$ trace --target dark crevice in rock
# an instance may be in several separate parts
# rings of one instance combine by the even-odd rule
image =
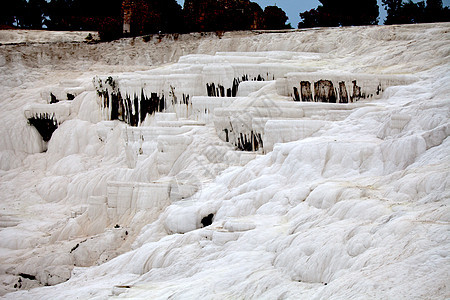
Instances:
[[[232,97],[235,97],[237,95],[238,89],[240,82],[236,77],[233,81],[233,83],[231,93]]]
[[[381,84],[380,83],[377,87],[377,89],[376,94],[379,95],[383,92]]]
[[[201,223],[204,226],[202,227],[206,227],[212,224],[214,216],[214,214],[210,214],[207,216],[202,218]]]
[[[301,97],[303,102],[312,102],[313,100],[311,88],[311,83],[308,81],[301,81],[300,85],[301,87]]]
[[[210,97],[227,97],[231,92],[228,88],[226,95],[225,93],[225,89],[222,85],[218,84],[216,88],[216,86],[215,83],[209,83],[211,84],[206,84],[207,88],[207,95]]]
[[[293,100],[295,101],[310,102],[339,103],[344,103],[355,102],[361,99],[365,99],[369,97],[373,97],[373,94],[367,95],[361,91],[361,87],[357,85],[357,81],[353,79],[351,88],[348,92],[345,81],[340,81],[338,86],[335,86],[331,80],[321,80],[314,82],[314,95],[313,95],[310,81],[300,81],[300,93],[297,87],[293,87]],[[380,84],[377,88],[376,94],[378,95],[383,91]]]
[[[55,119],[53,114],[46,113],[44,114],[40,114],[31,118],[28,119],[29,124],[35,127],[38,131],[42,137],[44,141],[48,142],[50,140],[53,133],[58,127],[58,123]]]
[[[342,81],[340,82],[339,83],[339,103],[348,103],[348,96],[345,83],[346,82]]]
[[[353,94],[351,98],[351,101],[354,102],[360,100],[362,98],[367,98],[364,96],[366,95],[361,92],[361,87],[358,86],[356,80],[354,80],[352,81],[353,85]]]
[[[236,144],[235,145],[239,150],[244,151],[255,151],[259,150],[260,147],[263,147],[263,143],[262,136],[260,133],[254,133],[252,130],[250,134],[246,134],[240,133]]]
[[[36,276],[24,273],[19,273],[19,277],[20,276],[27,279],[32,280],[37,280],[36,277]]]
[[[233,79],[233,83],[231,88],[226,89],[221,84],[209,83],[206,84],[207,92],[208,97],[236,97],[240,83],[246,81],[265,81],[264,77],[260,75],[256,76],[252,78],[247,75],[243,75],[243,76],[236,78]],[[267,74],[267,77],[269,77],[269,74]]]
[[[321,102],[336,103],[336,95],[334,87],[332,82],[328,80],[319,80],[317,83],[316,81],[314,85],[315,93],[315,102]]]
[[[224,130],[226,137],[226,142],[229,142],[229,133],[228,129],[224,129]]]
[[[50,97],[51,101],[50,99],[50,104],[58,103],[59,101],[53,93],[50,93]]]
[[[71,249],[70,253],[71,253],[76,250],[79,246],[79,243],[78,243]]]
[[[145,121],[147,115],[152,115],[157,112],[164,112],[170,104],[165,101],[168,101],[163,92],[160,94],[153,92],[149,94],[145,92],[143,88],[141,88],[139,93],[123,96],[115,79],[110,76],[104,80],[98,78],[94,78],[94,83],[96,86],[98,96],[102,98],[102,104],[104,109],[109,109],[110,113],[109,118],[112,120],[120,120],[132,126],[138,126]],[[186,94],[182,94],[182,98],[180,102],[175,94],[175,87],[171,86],[171,89],[168,94],[170,99],[172,98],[171,104],[174,105],[179,104],[190,105],[190,95]]]
[[[183,93],[182,96],[183,99],[182,104],[189,105],[190,103],[190,95],[187,95]]]
[[[70,253],[72,253],[77,249],[79,248],[80,244],[81,244],[87,241],[87,239],[86,239],[82,241],[81,242],[76,244],[71,250]]]
[[[294,89],[294,101],[300,102],[298,101],[300,101],[300,97],[297,87],[292,88]]]
[[[102,92],[98,93],[103,97],[103,104],[104,108],[111,107],[110,119],[123,121],[132,126],[137,126],[141,123],[144,122],[148,114],[152,115],[156,112],[163,112],[166,106],[164,94],[160,96],[156,93],[151,93],[150,97],[146,96],[143,90],[141,90],[141,94],[139,98],[136,94],[134,97],[127,96],[124,100],[122,97],[120,92],[114,93]],[[189,95],[183,94],[183,104],[189,105]]]

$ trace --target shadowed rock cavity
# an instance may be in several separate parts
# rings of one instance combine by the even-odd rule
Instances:
[[[352,80],[352,87],[349,95],[345,81],[340,81],[338,87],[335,87],[332,81],[328,80],[320,80],[314,83],[314,94],[312,93],[311,82],[307,81],[300,81],[300,93],[297,87],[293,87],[293,95],[294,101],[311,102],[340,103],[344,103],[355,102],[361,99],[367,98],[366,94],[361,91],[361,87],[358,86],[356,80]],[[377,90],[377,96],[382,92],[380,85]]]
[[[156,112],[163,112],[165,109],[165,99],[164,95],[158,96],[158,93],[151,93],[150,97],[146,97],[142,89],[140,98],[136,95],[133,97],[127,96],[126,98],[122,98],[121,93],[112,93],[104,92],[100,93],[103,99],[103,105],[105,109],[111,106],[111,112],[110,119],[123,121],[132,126],[138,126],[141,122],[145,121],[147,114],[153,115]],[[189,100],[189,95],[183,95],[183,103],[188,104]]]
[[[263,147],[263,143],[262,136],[260,133],[254,133],[252,130],[250,134],[246,134],[240,133],[236,144],[235,145],[239,150],[244,151],[255,151],[259,150],[260,147]]]
[[[353,102],[358,100],[362,98],[365,98],[365,95],[361,93],[361,87],[357,86],[357,81],[355,80],[352,81],[353,85],[353,94],[351,98],[352,103]]]
[[[327,80],[319,80],[317,83],[316,81],[314,85],[315,93],[315,102],[321,102],[336,103],[336,95],[333,84],[331,81]]]
[[[264,77],[260,75],[256,76],[252,78],[247,75],[243,75],[242,77],[234,78],[232,86],[232,88],[225,89],[221,84],[217,84],[213,83],[206,84],[207,92],[208,97],[236,97],[240,83],[246,81],[265,81]],[[269,76],[269,74],[266,75]]]
[[[348,103],[348,96],[346,88],[345,83],[346,82],[343,81],[339,82],[339,103]]]
[[[308,81],[301,81],[300,85],[301,87],[301,98],[303,102],[311,102],[313,101],[311,87],[311,83]]]
[[[300,102],[298,101],[300,101],[300,97],[297,87],[292,88],[294,89],[294,101]]]
[[[24,273],[20,273],[19,276],[20,276],[27,279],[32,280],[36,280],[36,276],[29,274]]]
[[[50,93],[50,97],[51,101],[50,99],[50,104],[58,103],[59,101],[53,93]]]
[[[191,104],[190,95],[182,93],[182,99],[178,99],[175,93],[175,87],[171,86],[171,89],[168,93],[168,99],[163,92],[159,93],[153,92],[149,94],[145,92],[143,88],[141,88],[140,93],[123,96],[115,79],[110,76],[104,80],[98,78],[94,78],[94,83],[96,86],[98,96],[102,98],[102,105],[104,109],[110,109],[110,120],[119,120],[125,122],[129,125],[134,126],[138,126],[145,121],[147,115],[152,115],[157,112],[163,112],[171,105],[177,105],[182,104],[188,106]]]
[[[207,216],[202,218],[201,223],[204,226],[202,227],[206,227],[212,224],[214,216],[214,214],[210,214]]]
[[[58,127],[58,123],[57,122],[54,118],[53,114],[44,113],[46,114],[41,114],[28,119],[29,124],[35,127],[38,131],[42,137],[45,142],[47,142],[50,140],[53,133]]]
[[[225,94],[225,87],[219,84],[216,87],[215,83],[209,83],[211,84],[206,84],[207,88],[207,95],[210,97],[232,97],[232,91],[231,89],[227,89],[227,91]]]

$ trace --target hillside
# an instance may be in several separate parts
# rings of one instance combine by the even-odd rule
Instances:
[[[111,297],[139,299],[188,299],[201,297],[217,299],[448,299],[449,250],[448,235],[449,225],[450,109],[450,23],[416,25],[351,27],[271,32],[198,33],[182,35],[157,35],[127,39],[106,43],[85,43],[86,33],[0,31],[1,132],[0,153],[0,294],[6,299],[103,299]]]

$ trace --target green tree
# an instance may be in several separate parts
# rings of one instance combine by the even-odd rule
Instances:
[[[402,0],[382,0],[382,5],[386,8],[387,14],[386,20],[385,20],[384,24],[388,25],[398,23],[401,15],[402,13]]]
[[[220,1],[214,0],[185,0],[183,12],[184,14],[186,27],[188,31],[218,31],[241,30],[258,29],[262,27],[263,12],[258,4],[247,0],[224,0]]]
[[[384,24],[388,25],[393,24],[408,24],[412,23],[435,22],[446,22],[450,21],[450,15],[448,7],[443,7],[442,0],[428,0],[426,4],[422,1],[415,3],[410,0],[404,2],[400,0],[382,0],[383,6],[385,6],[388,14]]]
[[[47,3],[45,0],[29,0],[24,9],[23,20],[21,27],[29,28],[34,29],[41,29],[43,24],[44,18],[44,13],[46,9]]]
[[[322,3],[315,9],[301,13],[300,16],[302,19],[298,26],[299,28],[312,27],[348,26],[355,25],[357,26],[362,25],[374,25],[378,23],[379,9],[377,4],[377,0],[343,0],[339,1],[333,0],[318,0]]]
[[[160,32],[167,33],[180,32],[184,31],[182,9],[180,5],[174,0],[157,1],[153,0],[129,0],[122,3],[122,16],[126,10],[129,14],[131,29],[130,34],[134,36],[152,33],[156,33]]]
[[[44,22],[47,27],[52,30],[98,30],[101,24],[104,28],[104,23],[107,17],[109,20],[113,19],[117,22],[121,22],[121,8],[122,0],[98,0],[94,1],[82,0],[51,0],[48,4],[45,12],[47,17]]]
[[[442,0],[428,0],[427,5],[425,11],[426,15],[425,20],[426,18],[426,22],[449,22],[450,20],[450,9],[447,7],[443,7],[443,5]]]
[[[183,20],[182,7],[174,0],[166,0],[162,1],[158,0],[146,0],[148,7],[150,16],[147,20],[145,29],[146,33],[167,32],[171,33],[184,31]]]
[[[402,12],[400,17],[401,19],[401,23],[406,24],[421,23],[426,22],[425,5],[426,4],[422,1],[415,3],[410,0],[404,3],[403,3],[401,12]]]
[[[339,25],[336,19],[332,17],[331,13],[324,11],[323,6],[319,6],[318,8],[307,11],[299,14],[302,19],[302,21],[298,23],[298,28],[302,28],[323,27],[334,27]]]
[[[21,26],[24,16],[25,8],[28,3],[24,0],[16,0],[12,1],[2,1],[0,5],[0,25],[15,26]]]
[[[48,4],[46,11],[47,19],[43,21],[49,30],[71,30],[75,29],[72,23],[72,17],[74,13],[73,9],[74,1],[72,0],[51,0]]]
[[[286,23],[288,19],[285,12],[280,8],[276,6],[268,6],[264,9],[263,20],[263,25],[265,29],[286,29],[291,27],[287,25],[286,24]]]

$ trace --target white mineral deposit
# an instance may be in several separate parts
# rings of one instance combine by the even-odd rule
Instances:
[[[245,299],[449,299],[450,265],[450,187],[450,23],[411,25],[354,27],[266,32],[197,33],[146,39],[139,37],[104,43],[83,43],[88,33],[0,30],[0,200],[0,295],[5,299]]]

